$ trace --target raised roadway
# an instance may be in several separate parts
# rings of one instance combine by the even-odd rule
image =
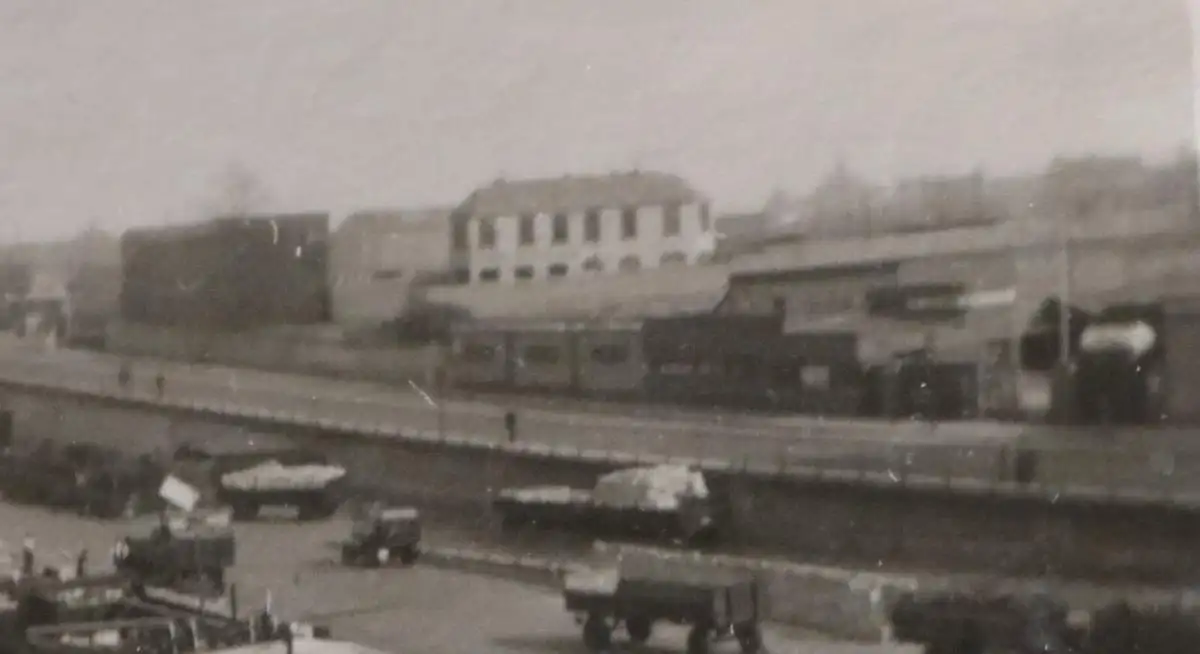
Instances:
[[[230,581],[238,584],[242,612],[259,610],[269,589],[278,615],[330,625],[335,636],[392,653],[457,654],[480,652],[540,654],[584,652],[577,627],[563,609],[560,597],[553,590],[500,579],[424,566],[376,571],[347,569],[335,564],[333,543],[348,534],[348,524],[339,518],[322,523],[261,523],[237,525],[238,563]],[[0,571],[6,569],[25,535],[34,536],[39,565],[68,565],[80,547],[88,547],[93,570],[104,571],[111,546],[132,528],[127,524],[94,522],[0,502]],[[854,654],[893,651],[879,646],[867,648],[832,641],[794,628],[767,626],[766,641],[772,654]],[[683,651],[684,632],[676,627],[657,630],[648,652]]]
[[[758,462],[864,467],[875,470],[906,467],[915,473],[991,476],[996,472],[990,457],[997,445],[1013,441],[1015,430],[996,424],[959,424],[936,427],[911,422],[827,421],[804,417],[777,417],[664,410],[657,417],[646,410],[598,413],[551,407],[517,409],[521,441],[581,448]],[[154,377],[160,369],[166,374],[168,399],[228,403],[286,414],[421,430],[449,435],[496,441],[505,439],[502,403],[448,399],[443,403],[418,381],[403,387],[213,366],[201,366],[141,360],[135,363],[131,392],[142,397],[154,397]],[[115,356],[70,350],[41,351],[11,340],[0,344],[0,377],[116,391],[119,360]]]
[[[520,440],[556,446],[717,459],[777,466],[807,466],[887,474],[897,481],[906,474],[991,481],[1011,478],[1017,449],[1037,451],[1037,479],[1054,490],[1085,485],[1105,493],[1130,492],[1165,499],[1180,494],[1200,494],[1200,451],[1193,429],[1063,430],[979,422],[936,425],[903,421],[825,421],[808,417],[776,417],[631,406],[624,415],[618,410],[591,412],[543,401],[532,407],[516,397]],[[143,398],[154,398],[154,374],[165,371],[169,400],[225,403],[282,414],[437,433],[439,421],[446,435],[498,442],[504,440],[503,416],[505,405],[495,401],[440,400],[417,382],[404,387],[213,366],[199,366],[142,360],[135,363],[132,393]],[[10,339],[0,340],[0,378],[115,391],[119,360],[114,356],[70,350],[43,351]]]

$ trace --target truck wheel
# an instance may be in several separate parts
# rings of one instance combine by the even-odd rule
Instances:
[[[237,502],[232,505],[232,516],[234,520],[241,521],[249,521],[253,520],[258,516],[259,510],[258,506],[250,502],[243,502]]]
[[[758,625],[754,623],[748,623],[735,626],[734,633],[743,654],[758,654],[762,648],[762,636],[761,631]]]
[[[625,624],[626,631],[629,636],[631,641],[636,644],[643,644],[648,641],[652,633],[653,622],[648,618],[640,616],[634,616],[626,619]]]
[[[419,557],[419,550],[416,544],[405,546],[400,549],[400,554],[399,559],[402,564],[406,566],[414,565]]]
[[[597,652],[601,652],[609,650],[611,646],[611,631],[605,620],[599,616],[589,615],[583,627],[583,640],[586,648],[590,651]]]
[[[710,630],[707,626],[701,625],[696,625],[690,630],[687,640],[687,654],[708,654],[710,650]]]

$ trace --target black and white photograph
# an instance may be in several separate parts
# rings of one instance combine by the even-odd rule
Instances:
[[[1196,654],[1200,649],[1200,328],[1199,3],[1194,0],[749,0],[0,0],[0,654],[610,654]]]

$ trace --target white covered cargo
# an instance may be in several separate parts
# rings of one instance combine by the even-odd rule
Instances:
[[[288,491],[319,490],[346,476],[346,470],[340,466],[316,465],[286,466],[274,460],[250,468],[225,474],[221,478],[221,485],[229,490],[252,491]]]
[[[659,466],[624,469],[601,476],[597,482],[593,494],[593,500],[599,505],[621,508],[650,508],[658,510],[676,510],[683,498],[704,499],[708,497],[708,490],[702,473],[683,465],[659,465]]]
[[[505,489],[500,492],[500,497],[523,503],[553,503],[558,504],[576,501],[586,501],[591,495],[587,492],[565,486],[539,486],[514,489]]]
[[[621,574],[618,568],[614,566],[600,569],[585,569],[570,571],[564,577],[563,581],[565,590],[584,593],[602,595],[610,595],[615,593],[621,578]]]

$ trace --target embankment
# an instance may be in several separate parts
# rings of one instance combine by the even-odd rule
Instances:
[[[339,339],[310,330],[296,329],[292,330],[276,329],[236,334],[220,334],[180,328],[162,328],[125,324],[113,324],[106,334],[106,350],[125,356],[157,358],[174,361],[198,361],[270,371],[398,384],[407,383],[409,379],[426,380],[432,373],[440,356],[436,347],[349,347]]]
[[[1035,486],[895,477],[886,473],[849,475],[792,468],[785,473],[761,467],[738,467],[722,461],[703,461],[714,489],[731,497],[727,553],[782,556],[792,560],[897,569],[916,569],[1179,582],[1200,581],[1200,554],[1194,545],[1200,535],[1200,500],[1165,502],[1163,496],[1119,497],[1078,489],[1062,492]],[[166,448],[183,433],[234,427],[282,433],[300,443],[324,450],[348,467],[356,484],[385,496],[417,502],[430,514],[453,513],[456,518],[490,526],[489,500],[494,491],[509,486],[560,484],[587,487],[604,471],[662,459],[591,451],[568,451],[533,445],[504,446],[456,439],[443,441],[388,429],[245,411],[233,406],[159,404],[118,397],[3,384],[4,404],[13,411],[16,438],[47,437],[77,440],[87,439],[140,450]]]

